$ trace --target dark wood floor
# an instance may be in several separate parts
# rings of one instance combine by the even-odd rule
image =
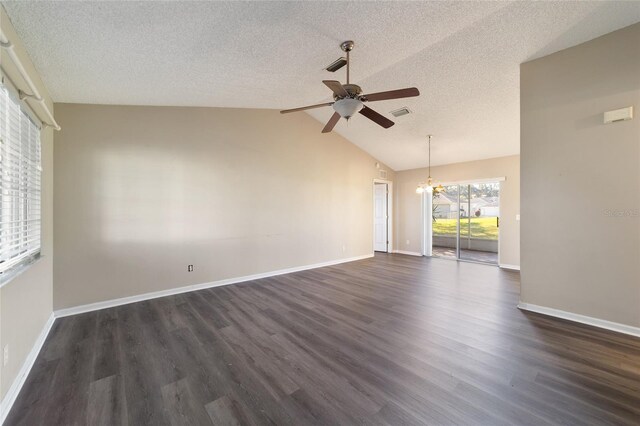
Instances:
[[[490,266],[398,255],[377,254],[373,259],[152,300],[57,320],[5,424],[10,425],[76,425],[337,424],[457,424],[472,425],[529,424],[640,424],[640,339],[517,310],[520,275]]]

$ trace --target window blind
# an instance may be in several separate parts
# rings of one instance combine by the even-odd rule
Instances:
[[[41,160],[40,129],[21,107],[19,102],[4,85],[0,85],[0,274],[4,274],[14,266],[29,259],[40,253],[41,215]]]

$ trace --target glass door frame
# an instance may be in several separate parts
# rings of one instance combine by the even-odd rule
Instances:
[[[461,219],[460,214],[461,192],[461,187],[467,186],[469,192],[468,197],[470,203],[470,186],[476,184],[491,183],[495,183],[499,184],[499,197],[502,198],[502,183],[507,179],[504,177],[496,177],[498,178],[479,179],[449,182],[442,182],[441,186],[458,186],[457,197],[456,243],[456,255],[455,259],[451,257],[447,258],[453,260],[499,266],[500,243],[501,235],[498,231],[498,258],[496,262],[484,262],[461,257]],[[422,256],[437,257],[445,259],[448,257],[433,256],[433,226],[432,193],[424,191],[422,195],[421,205],[422,215],[422,227],[423,233]],[[498,215],[498,225],[499,223],[499,213]]]
[[[461,226],[461,219],[460,215],[461,207],[461,189],[464,184],[457,184],[457,210],[456,217],[457,215],[456,228],[456,260],[461,260],[461,240],[460,236]],[[452,185],[446,185],[449,186],[454,186]]]

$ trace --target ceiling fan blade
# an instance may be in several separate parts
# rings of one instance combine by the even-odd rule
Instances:
[[[413,86],[412,88],[408,88],[389,91],[375,93],[369,94],[363,96],[364,100],[371,102],[372,101],[377,101],[395,99],[419,96],[419,90]]]
[[[328,87],[338,96],[342,98],[343,97],[347,97],[349,96],[348,92],[347,92],[339,81],[325,80],[322,82]]]
[[[367,106],[365,106],[358,112],[373,121],[384,128],[389,128],[395,124],[394,122],[388,119]]]
[[[331,132],[341,117],[337,112],[334,112],[334,113],[323,129],[321,133],[326,133]]]
[[[333,105],[333,102],[327,102],[329,103],[325,103],[308,106],[291,109],[279,111],[282,114],[294,112],[310,109]]]

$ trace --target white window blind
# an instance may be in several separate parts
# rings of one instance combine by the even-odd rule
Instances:
[[[41,163],[40,130],[21,107],[19,101],[12,96],[4,85],[0,85],[0,274],[4,274],[14,266],[35,256],[40,253],[41,215]]]

